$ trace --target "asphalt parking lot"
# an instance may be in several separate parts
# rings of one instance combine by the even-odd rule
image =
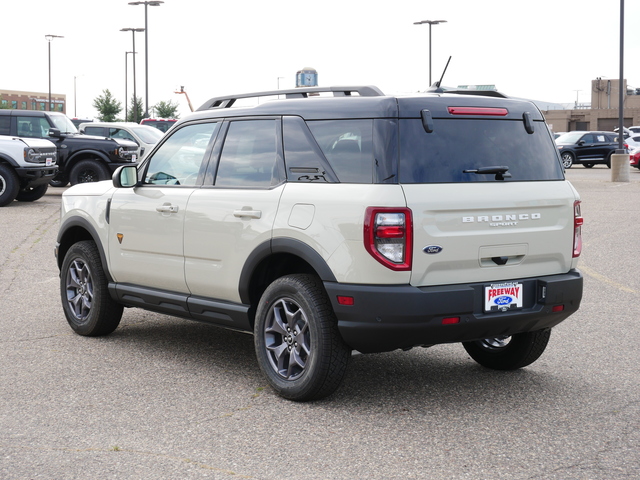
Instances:
[[[60,189],[51,188],[43,198],[31,204],[14,202],[0,212],[0,479],[475,479],[640,479],[640,277],[637,269],[640,232],[640,171],[632,169],[629,183],[612,183],[609,168],[575,166],[566,173],[583,198],[585,248],[580,262],[586,283],[581,310],[556,328],[544,356],[530,367],[514,372],[487,371],[471,360],[460,345],[443,345],[425,349],[353,357],[343,385],[331,398],[301,405],[284,400],[272,393],[259,371],[250,336],[135,309],[126,309],[121,326],[107,338],[86,338],[75,335],[67,325],[59,302],[58,271],[52,254],[59,222]]]

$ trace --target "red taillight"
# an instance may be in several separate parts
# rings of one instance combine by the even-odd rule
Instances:
[[[508,110],[505,108],[472,107],[448,107],[449,114],[454,115],[466,115],[489,116],[504,116],[508,115]]]
[[[581,231],[584,221],[581,215],[581,201],[574,201],[574,230],[573,253],[573,258],[581,256],[582,246],[582,235]]]
[[[395,271],[406,271],[411,269],[412,255],[412,221],[411,210],[406,208],[370,207],[366,209],[364,225],[364,242],[366,250],[379,262],[388,268]]]

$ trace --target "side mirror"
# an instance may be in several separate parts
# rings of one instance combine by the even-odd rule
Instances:
[[[584,140],[580,140],[578,143],[579,146],[581,146],[585,144],[586,142]]]
[[[49,137],[57,137],[57,138],[61,137],[61,133],[59,129],[55,128],[50,128],[48,134]]]
[[[119,188],[130,188],[134,187],[138,185],[137,170],[135,166],[128,165],[119,167],[113,174],[112,179],[114,187]]]

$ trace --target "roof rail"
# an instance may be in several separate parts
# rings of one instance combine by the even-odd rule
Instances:
[[[221,108],[231,108],[237,99],[253,98],[269,96],[276,96],[285,95],[286,99],[297,98],[308,98],[310,94],[332,92],[334,96],[351,96],[353,92],[361,96],[384,96],[383,92],[375,86],[353,86],[349,87],[309,87],[281,90],[268,91],[211,98],[196,110],[199,111]]]

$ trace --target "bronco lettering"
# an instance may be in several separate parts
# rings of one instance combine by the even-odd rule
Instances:
[[[513,222],[516,220],[522,221],[527,220],[538,220],[542,217],[540,213],[534,213],[530,214],[506,214],[502,215],[482,216],[466,216],[462,217],[462,223],[472,223],[495,222]],[[508,224],[517,224],[517,222],[513,223]]]

